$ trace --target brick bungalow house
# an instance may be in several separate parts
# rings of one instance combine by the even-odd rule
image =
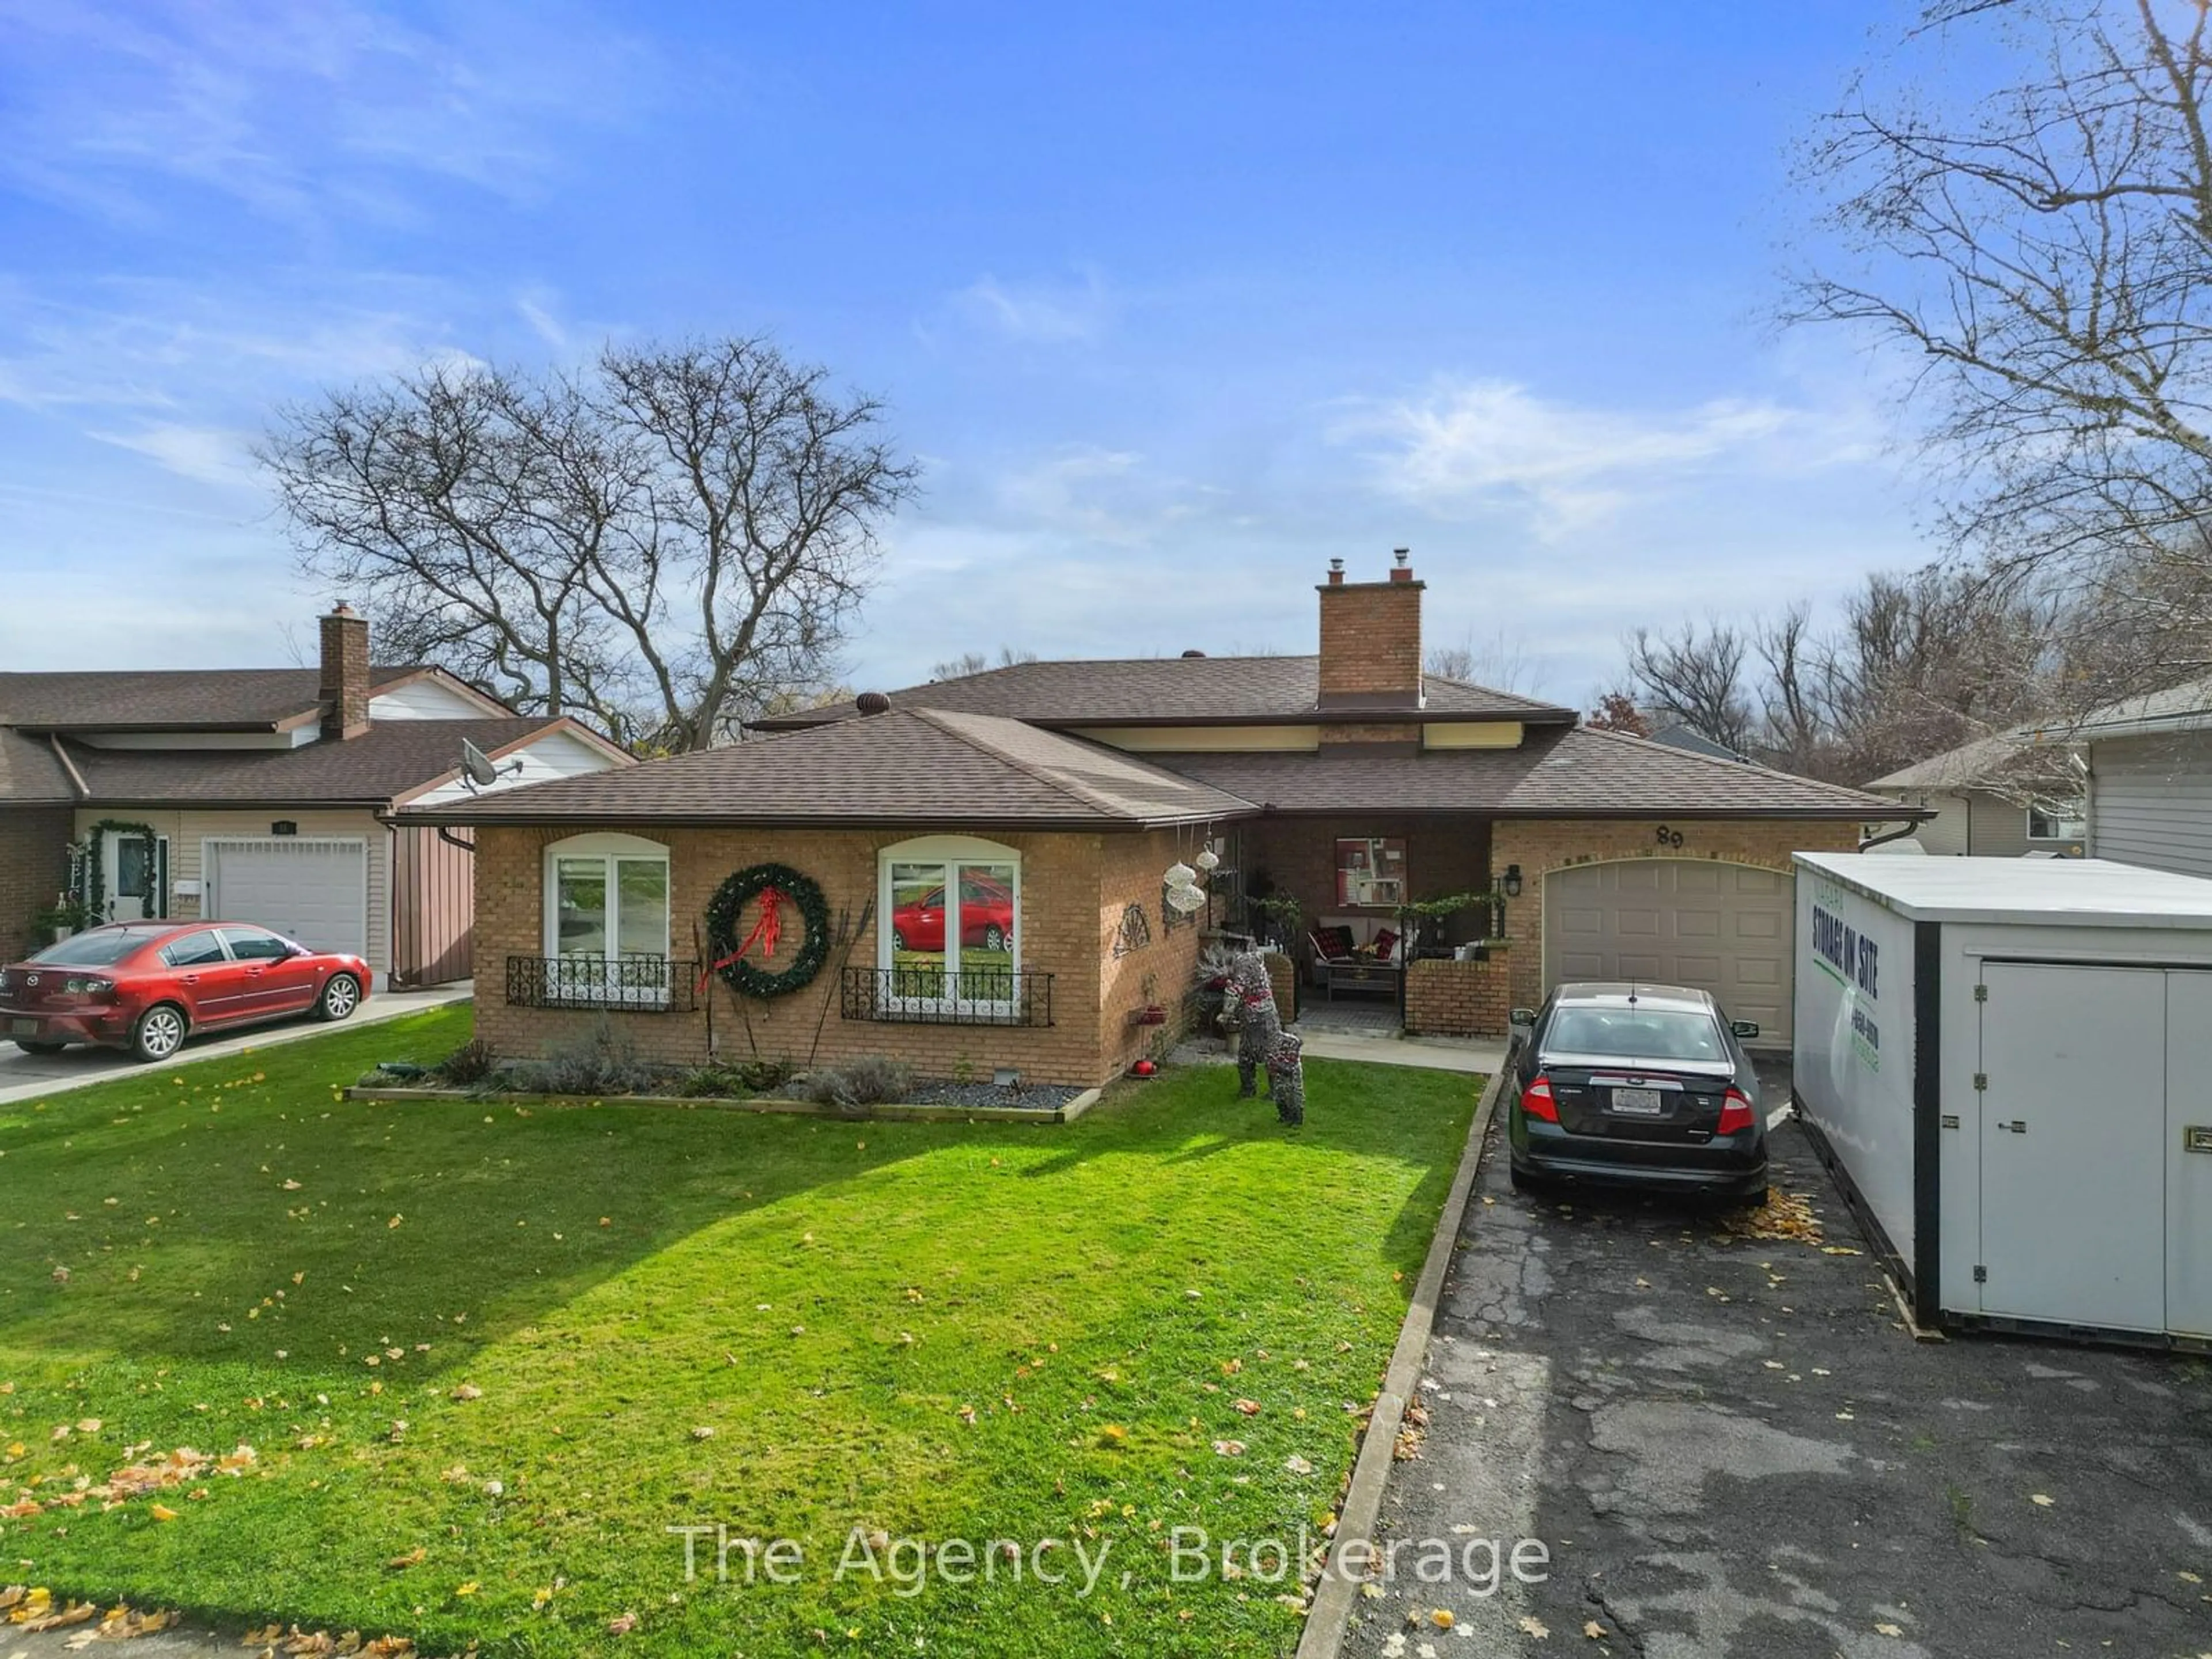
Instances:
[[[1212,921],[1261,888],[1297,899],[1304,925],[1287,931],[1304,971],[1336,990],[1327,960],[1364,941],[1369,954],[1345,960],[1346,990],[1399,995],[1409,1029],[1491,1035],[1561,979],[1633,976],[1705,985],[1776,1042],[1790,1035],[1793,851],[1855,848],[1863,820],[1897,815],[1892,801],[1581,726],[1573,710],[1423,674],[1420,583],[1401,556],[1383,581],[1346,581],[1339,560],[1319,588],[1318,656],[1032,662],[761,722],[761,741],[401,812],[400,821],[471,827],[476,848],[481,1035],[501,1054],[530,1054],[604,1017],[619,1020],[643,1053],[677,1063],[706,1057],[708,1024],[696,966],[746,940],[760,959],[758,905],[745,904],[719,935],[701,925],[719,889],[736,873],[775,863],[819,884],[830,946],[818,978],[794,994],[714,1006],[722,1052],[907,1058],[933,1075],[1011,1065],[1036,1080],[1092,1084],[1117,1073],[1158,1036],[1141,1011],[1178,1005],[1192,982],[1202,931],[1165,902],[1164,874],[1213,851]],[[1492,889],[1496,896],[1442,920],[1408,961],[1401,904]],[[768,969],[797,961],[805,929],[787,925]]]

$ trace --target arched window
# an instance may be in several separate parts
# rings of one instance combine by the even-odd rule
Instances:
[[[544,851],[544,942],[549,989],[565,1000],[651,1006],[667,1002],[670,982],[670,880],[668,848],[663,844],[626,834],[599,833],[571,837],[549,845]]]
[[[890,971],[889,996],[902,1003],[1012,1004],[1021,959],[1021,859],[1012,848],[967,836],[930,836],[885,847],[879,854],[879,967]]]

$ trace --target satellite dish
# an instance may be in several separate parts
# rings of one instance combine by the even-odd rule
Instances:
[[[503,773],[518,774],[523,769],[524,761],[519,757],[502,767],[495,763],[469,739],[461,738],[463,782],[471,792],[493,786]]]

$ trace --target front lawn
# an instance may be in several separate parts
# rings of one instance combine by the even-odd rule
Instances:
[[[1312,1061],[1306,1128],[1286,1133],[1267,1105],[1236,1100],[1233,1069],[1187,1070],[1115,1096],[1069,1127],[842,1122],[667,1108],[343,1103],[335,1090],[381,1059],[434,1060],[467,1035],[463,1007],[0,1109],[0,1580],[246,1620],[413,1634],[427,1647],[530,1655],[857,1654],[1284,1654],[1300,1622],[1260,1577],[1171,1583],[1167,1536],[1200,1525],[1216,1539],[1317,1538],[1353,1455],[1355,1417],[1378,1382],[1463,1140],[1479,1079]],[[717,1535],[672,1534],[675,1526],[798,1541],[798,1583],[744,1584],[741,1547],[716,1579]],[[133,1496],[110,1477],[183,1448],[228,1455],[252,1449]],[[855,1529],[876,1540],[881,1577],[837,1569]],[[907,1596],[922,1545],[949,1571]],[[982,1558],[963,1583],[957,1540]]]

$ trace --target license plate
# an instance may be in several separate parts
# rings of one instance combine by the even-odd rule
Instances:
[[[34,1019],[18,1019],[9,1021],[9,1035],[13,1036],[37,1036],[40,1029],[40,1023]]]
[[[1615,1088],[1611,1091],[1610,1109],[1616,1113],[1644,1116],[1661,1115],[1663,1109],[1661,1091],[1655,1089],[1636,1088]]]

